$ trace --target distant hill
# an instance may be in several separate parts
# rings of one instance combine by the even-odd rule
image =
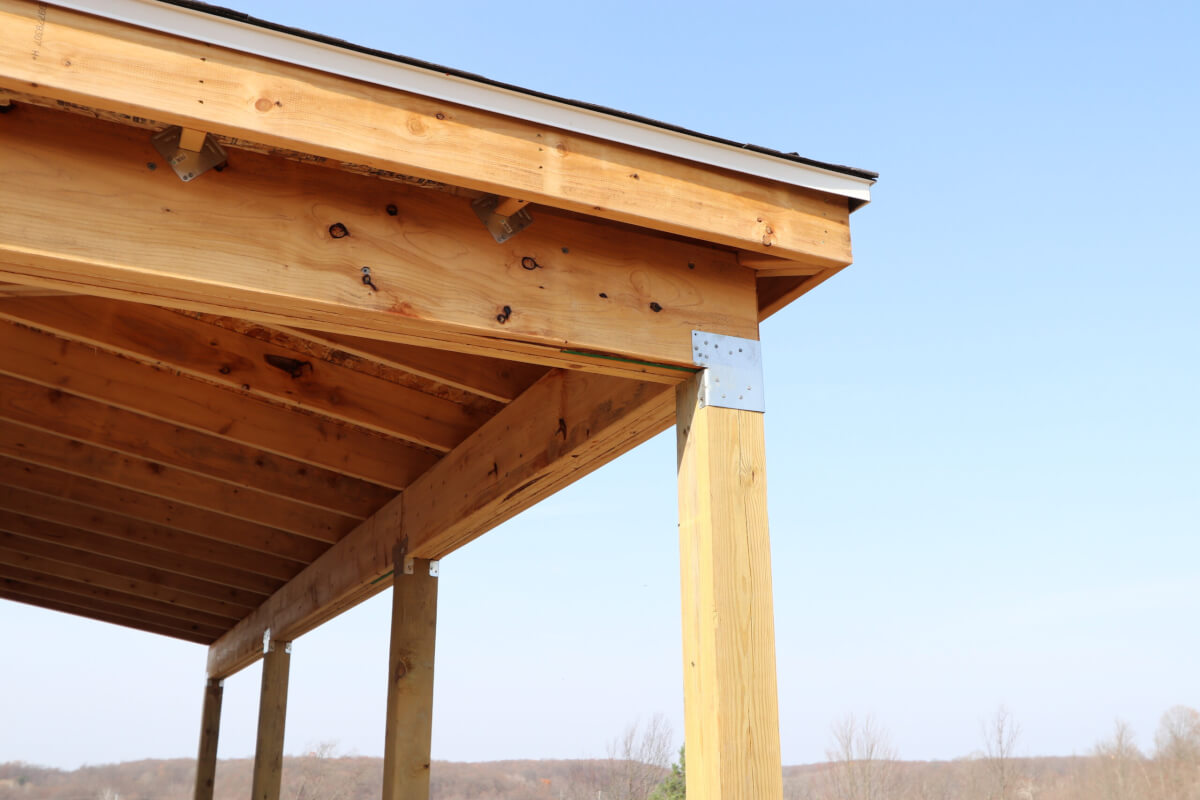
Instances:
[[[630,800],[618,790],[628,770],[647,767],[605,759],[589,760],[529,760],[468,763],[434,761],[431,774],[433,800],[596,800]],[[135,761],[66,771],[19,763],[0,764],[0,800],[192,800],[194,761],[189,759]],[[311,755],[285,758],[283,800],[376,800],[381,794],[382,760],[378,758]],[[862,766],[886,785],[886,791],[875,796],[883,800],[968,800],[987,797],[988,760],[977,758],[945,762],[888,762],[883,774],[878,763]],[[1012,800],[1070,800],[1110,796],[1095,793],[1097,759],[1089,757],[1011,759]],[[834,796],[829,782],[838,765],[825,763],[784,767],[786,800],[820,800]],[[221,760],[217,772],[216,800],[242,800],[250,794],[251,759]]]

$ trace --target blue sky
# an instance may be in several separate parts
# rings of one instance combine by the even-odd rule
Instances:
[[[1200,9],[1195,3],[815,4],[643,3],[394,4],[230,1],[238,10],[537,89],[619,108],[726,137],[880,171],[873,203],[852,216],[856,264],[763,325],[782,738],[785,764],[822,760],[831,722],[845,713],[874,714],[905,758],[952,758],[980,748],[980,723],[1005,703],[1023,729],[1019,751],[1032,755],[1082,753],[1124,718],[1148,747],[1159,715],[1174,703],[1200,707],[1200,422],[1200,260],[1196,256]],[[666,434],[450,557],[442,565],[434,757],[454,760],[599,756],[627,724],[661,711],[682,731],[673,434]],[[194,754],[204,665],[203,648],[6,603],[0,612],[0,681],[23,690],[4,699],[0,757],[60,765]],[[345,752],[381,752],[388,603],[384,594],[295,643],[287,751],[334,739]],[[259,673],[254,667],[227,681],[221,755],[252,753]]]

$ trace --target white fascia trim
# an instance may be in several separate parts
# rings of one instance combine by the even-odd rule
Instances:
[[[872,180],[791,161],[584,108],[579,107],[315,41],[154,0],[65,0],[64,6],[117,21],[369,83],[482,110],[733,171],[842,196],[856,201],[852,207],[869,202]]]

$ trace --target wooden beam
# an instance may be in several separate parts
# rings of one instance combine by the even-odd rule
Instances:
[[[235,168],[185,184],[166,171],[146,169],[155,157],[143,131],[27,106],[1,124],[0,212],[7,222],[0,249],[0,278],[266,322],[674,383],[691,367],[691,330],[753,337],[757,325],[753,272],[740,266],[731,252],[549,213],[518,237],[498,246],[461,198],[249,153],[239,155]],[[349,235],[330,235],[337,224]]]
[[[45,288],[40,286],[31,286],[14,283],[0,282],[0,298],[57,296],[55,297],[67,296],[71,293],[65,291]]]
[[[40,465],[115,487],[123,487],[174,503],[179,503],[281,531],[278,536],[263,532],[262,544],[270,552],[288,553],[308,562],[311,544],[293,541],[294,535],[325,544],[335,543],[358,522],[354,517],[320,509],[285,498],[199,475],[151,460],[134,457],[45,431],[16,424],[0,419],[0,454],[25,463]]]
[[[207,644],[212,641],[212,637],[198,633],[190,633],[171,627],[162,626],[149,621],[118,616],[87,606],[78,606],[53,600],[31,597],[0,587],[0,598],[35,606],[50,610],[81,616],[113,624],[201,644]]]
[[[58,569],[55,562],[33,558],[31,564],[47,571],[0,563],[0,577],[42,587],[60,594],[76,596],[75,604],[97,601],[124,608],[126,616],[138,616],[144,611],[155,617],[169,618],[180,623],[190,623],[218,630],[218,635],[232,627],[233,621],[227,618],[122,591],[118,591],[95,585],[65,575],[55,574],[54,570]]]
[[[51,388],[60,388],[91,399],[319,467],[401,490],[436,460],[436,454],[328,417],[304,412],[293,406],[263,401],[261,392],[247,392],[230,383],[195,379],[187,376],[208,377],[198,363],[186,354],[187,344],[199,344],[194,337],[203,336],[205,345],[216,343],[201,328],[213,327],[152,307],[81,298],[14,300],[0,304],[0,318],[20,323],[0,326],[0,372]],[[206,346],[198,349],[213,359],[212,375],[225,368],[238,381],[254,379],[245,373],[258,367],[277,374],[260,357],[251,370],[229,368],[253,362]],[[326,385],[325,398],[343,397],[332,389],[339,386],[353,397],[354,383]],[[123,345],[131,332],[148,344],[136,350]],[[86,344],[76,344],[26,327],[27,323]],[[463,428],[460,439],[479,424],[475,422]],[[129,358],[95,348],[111,347]],[[133,358],[143,358],[154,364],[141,363]],[[232,335],[214,328],[214,334]],[[322,366],[308,369],[324,373]]]
[[[88,479],[0,455],[0,483],[24,489],[98,510],[104,510],[166,528],[237,546],[242,551],[229,551],[242,558],[250,551],[293,562],[308,564],[328,548],[322,543],[288,534],[265,526]]]
[[[70,613],[79,613],[85,610],[100,612],[124,625],[133,622],[149,623],[179,633],[201,636],[210,641],[221,635],[227,628],[185,621],[173,616],[159,614],[143,610],[134,610],[124,605],[95,598],[85,598],[77,594],[66,593],[50,588],[39,582],[28,582],[0,576],[0,586],[12,593],[26,598],[54,602],[63,606],[64,610],[71,609]]]
[[[471,355],[333,333],[282,328],[287,333],[329,346],[362,358],[379,362],[486,398],[505,403],[511,402],[546,372],[547,368],[539,365]]]
[[[233,602],[175,587],[171,576],[143,566],[83,552],[65,547],[0,531],[0,563],[45,574],[60,576],[115,591],[126,593],[225,618],[230,624],[244,617],[249,610],[243,601]]]
[[[431,573],[431,562],[426,559],[412,559],[411,572],[405,567],[394,578],[390,641],[386,727],[382,787],[384,800],[429,800],[430,778],[434,667],[438,578]],[[403,545],[394,558],[395,563],[405,565]]]
[[[526,122],[493,113],[442,102],[52,7],[24,3],[7,0],[0,7],[0,28],[8,32],[0,46],[0,87],[36,94],[300,152],[434,180],[732,246],[834,265],[850,263],[848,200]],[[42,58],[30,59],[30,41],[38,41]],[[144,81],[147,70],[170,79]]]
[[[0,375],[0,418],[195,473],[237,485],[245,486],[312,506],[364,518],[393,496],[395,491],[238,444],[53,389]]]
[[[767,515],[763,414],[698,404],[698,379],[679,386],[677,418],[685,720],[687,755],[687,796],[692,800],[782,800],[782,791],[770,560]]]
[[[206,682],[202,709],[200,739],[198,748],[197,767],[193,800],[213,800],[217,762],[221,709],[223,694],[223,680],[209,678]]]
[[[187,128],[182,128],[178,146],[181,149],[196,152],[200,151],[203,147],[207,135],[204,131]]]
[[[161,308],[140,304],[116,303],[98,298],[78,297],[0,303],[0,317],[38,327],[68,339],[80,341],[175,370],[237,391],[224,393],[218,409],[233,412],[246,394],[441,451],[448,451],[482,423],[484,417],[472,414],[456,404],[331,363],[306,359],[303,355]],[[338,439],[342,450],[360,446],[374,454],[376,459],[410,460],[425,453],[382,453],[351,428],[334,424],[326,439]],[[401,474],[402,479],[430,464],[429,458]],[[294,439],[314,427],[296,422]],[[92,369],[98,372],[112,368],[110,360],[96,359],[102,363]],[[397,483],[394,466],[389,485]],[[69,366],[81,368],[76,359]]]
[[[7,485],[0,485],[0,509],[80,531],[86,531],[102,537],[98,542],[109,554],[146,552],[142,562],[255,591],[270,593],[301,570],[301,564],[226,543],[71,502],[55,496],[23,489],[11,484],[20,480],[19,474]],[[142,556],[132,556],[139,561]]]
[[[291,649],[291,642],[270,639],[263,661],[256,747],[252,779],[252,800],[279,800],[282,776],[284,739]]]
[[[670,426],[674,416],[673,392],[660,385],[556,369],[545,376],[418,480],[408,490],[354,530],[210,648],[208,667],[210,677],[226,677],[260,658],[262,634],[267,628],[293,638],[390,585],[393,549],[402,534],[408,538],[411,557],[438,559]]]
[[[222,569],[217,565],[124,541],[0,508],[0,531],[20,537],[22,541],[18,543],[8,535],[5,539],[9,547],[36,554],[49,554],[42,545],[68,549],[74,563],[101,564],[115,574],[144,574],[156,582],[206,597],[216,597],[252,607],[257,605],[271,593],[269,586],[279,586],[281,582],[268,580],[236,570]]]

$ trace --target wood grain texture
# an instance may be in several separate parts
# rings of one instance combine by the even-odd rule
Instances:
[[[276,384],[298,383],[263,361],[268,352],[233,355],[202,329],[211,327],[154,307],[79,297],[0,302],[0,317],[18,324],[0,325],[0,373],[55,388],[309,464],[400,490],[437,460],[434,453],[319,413],[304,413],[315,409],[312,403],[263,402],[281,398],[260,389],[249,372],[261,370]],[[327,400],[347,396],[358,387],[337,382],[324,394]],[[378,392],[383,410],[402,407],[407,397],[389,398],[385,387]],[[467,420],[453,439],[463,438],[482,421]],[[61,334],[54,336],[26,328],[26,324]],[[203,378],[219,375],[232,380],[195,380],[191,375]],[[326,372],[306,361],[305,372]],[[425,417],[412,414],[411,426],[419,426]],[[196,346],[189,352],[179,346],[182,341]],[[404,438],[429,439],[429,433]]]
[[[121,625],[133,621],[151,624],[177,633],[198,636],[211,640],[222,634],[225,626],[212,626],[180,619],[171,615],[164,615],[93,597],[86,598],[78,594],[59,591],[49,587],[39,580],[25,581],[0,576],[0,587],[26,599],[47,601],[60,604],[71,613],[78,613],[85,610],[102,613]]]
[[[685,737],[687,749],[687,794],[690,800],[782,800],[782,786],[770,555],[767,516],[763,414],[698,405],[696,380],[679,386],[677,402],[678,463],[685,715]]]
[[[0,87],[23,91],[318,156],[416,176],[727,245],[835,266],[851,259],[847,200],[634,148],[363,83],[51,7],[38,37],[40,57],[32,60],[29,47],[39,26],[34,3],[6,0],[0,7]]]
[[[111,614],[88,605],[76,605],[71,603],[26,595],[0,586],[0,599],[12,600],[54,611],[86,617],[95,620],[201,644],[209,644],[213,637],[196,632],[188,632],[172,626],[164,626],[142,618]]]
[[[256,552],[218,540],[196,535],[80,504],[58,497],[18,487],[22,477],[19,470],[6,473],[0,473],[0,480],[8,485],[0,485],[0,509],[98,535],[121,543],[101,541],[101,545],[120,548],[121,553],[134,553],[139,549],[147,550],[143,563],[167,565],[180,558],[178,566],[191,574],[254,591],[270,593],[301,570],[303,564]]]
[[[434,559],[441,557],[667,428],[674,419],[674,392],[661,385],[564,370],[553,370],[493,418],[409,488],[301,573],[210,648],[208,667],[210,677],[226,677],[260,658],[262,631],[269,629],[294,638],[390,585],[393,551],[402,534],[408,537],[410,556]]]
[[[288,332],[364,358],[376,361],[503,403],[511,402],[546,372],[548,368],[537,365],[419,347],[392,342],[380,341],[333,333],[284,329]]]
[[[194,794],[194,800],[213,800],[223,695],[223,681],[210,679],[206,681],[202,709]]]
[[[663,365],[690,365],[692,329],[749,337],[756,332],[754,276],[730,252],[572,218],[551,215],[502,245],[495,242],[460,198],[246,153],[230,169],[184,184],[167,170],[147,170],[156,157],[143,132],[62,113],[26,107],[7,115],[0,137],[6,160],[0,180],[0,278],[295,327],[321,330],[676,383],[683,375]],[[350,234],[336,239],[329,230],[341,223]],[[367,265],[374,289],[362,282]]]
[[[241,485],[321,509],[364,518],[395,494],[393,490],[215,437],[54,389],[0,375],[0,418],[151,461],[237,485]]]
[[[0,483],[45,495],[49,504],[53,498],[135,519],[161,527],[236,546],[229,553],[238,558],[269,556],[269,560],[277,559],[304,564],[311,562],[328,548],[323,543],[287,534],[268,527],[145,494],[0,455]],[[279,577],[288,577],[285,570],[271,573]]]
[[[426,559],[414,559],[412,574],[397,574],[393,580],[385,743],[382,786],[384,800],[428,800],[430,791],[430,773],[438,578],[430,575],[430,562]],[[402,564],[402,551],[394,556],[394,561]]]
[[[111,487],[126,488],[168,501],[180,503],[281,531],[282,535],[264,534],[263,544],[268,550],[309,560],[311,543],[293,541],[293,535],[328,544],[335,543],[359,521],[352,516],[324,510],[285,498],[199,475],[151,460],[131,456],[42,430],[0,419],[0,455],[26,463],[46,466],[65,473],[100,482]]]
[[[290,642],[271,640],[263,661],[256,747],[252,778],[252,800],[279,800],[282,780],[283,755],[290,663]]]
[[[218,630],[213,638],[232,627],[233,621],[227,618],[123,591],[118,591],[77,579],[79,575],[68,577],[50,572],[0,562],[0,577],[35,585],[63,594],[77,596],[76,605],[82,603],[86,605],[96,600],[112,605],[116,605],[137,613],[146,612],[159,617],[166,617],[188,624],[187,629],[192,630],[191,624]],[[54,569],[54,562],[34,558],[29,561],[33,566]]]
[[[222,617],[232,623],[243,618],[254,605],[241,596],[232,599],[213,596],[211,586],[203,585],[198,592],[194,583],[189,581],[182,589],[179,585],[179,576],[112,558],[97,555],[56,544],[14,534],[0,528],[0,563],[40,573],[65,577],[80,582]],[[19,529],[28,530],[23,522]]]
[[[121,539],[0,508],[0,530],[23,539],[20,544],[6,537],[10,547],[37,554],[51,554],[43,545],[54,548],[55,552],[62,553],[69,549],[75,562],[90,565],[106,564],[105,568],[118,574],[142,574],[157,582],[202,596],[219,598],[245,606],[256,606],[277,587],[283,583],[190,557],[177,555],[169,551],[146,547]]]

